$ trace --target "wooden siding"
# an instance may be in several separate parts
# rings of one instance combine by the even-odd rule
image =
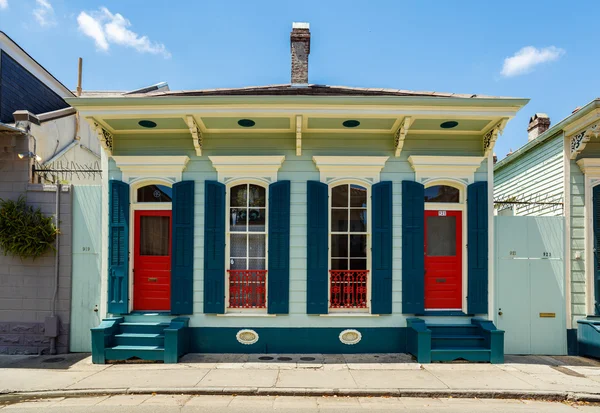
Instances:
[[[540,195],[540,201],[547,197],[556,198],[562,198],[564,191],[563,139],[561,135],[557,135],[514,161],[494,172],[494,198],[502,198],[516,196],[530,198]],[[514,215],[525,216],[559,216],[564,215],[563,208],[531,205],[517,206]]]
[[[571,171],[569,180],[571,193],[570,213],[571,237],[571,305],[573,326],[576,326],[576,320],[585,317],[587,313],[586,306],[585,245],[585,193],[584,174],[576,163],[576,161],[571,161],[570,168]]]
[[[13,113],[18,110],[27,110],[35,114],[43,113],[65,108],[69,106],[61,97],[54,92],[40,80],[18,63],[5,52],[1,50],[0,55],[0,122],[6,123],[10,123],[14,122]]]
[[[204,136],[203,157],[197,157],[193,149],[191,136],[187,134],[163,135],[116,135],[114,155],[149,155],[186,154],[191,158],[183,174],[183,180],[195,180],[195,209],[194,268],[194,313],[191,317],[191,326],[218,327],[244,327],[250,325],[257,328],[264,327],[400,327],[406,325],[401,306],[402,206],[402,180],[414,180],[414,172],[408,162],[409,155],[465,155],[482,156],[482,137],[453,135],[449,137],[417,135],[407,137],[402,154],[399,158],[394,157],[393,139],[392,135],[376,134],[337,134],[303,133],[302,142],[302,156],[297,157],[295,153],[295,133],[265,134],[238,133],[234,134],[208,134]],[[234,315],[215,316],[202,314],[203,303],[204,211],[204,180],[217,180],[217,173],[207,156],[232,156],[237,155],[286,155],[285,161],[278,172],[278,179],[291,181],[290,294],[289,315],[242,317]],[[393,252],[392,316],[310,316],[306,314],[307,233],[306,225],[307,203],[307,180],[320,180],[320,174],[312,159],[314,155],[331,156],[390,156],[380,176],[381,181],[393,181]],[[487,158],[475,174],[477,180],[487,180]],[[110,179],[119,179],[122,174],[111,160],[109,174]]]

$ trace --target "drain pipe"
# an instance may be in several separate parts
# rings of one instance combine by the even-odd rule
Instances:
[[[57,354],[56,344],[59,331],[58,330],[59,324],[56,315],[56,303],[58,294],[59,280],[59,265],[60,243],[59,218],[60,216],[60,199],[61,183],[56,183],[55,214],[55,224],[57,231],[55,242],[56,243],[54,277],[54,291],[51,306],[51,323],[53,324],[51,329],[56,331],[52,332],[48,331],[48,326],[46,326],[46,334],[51,335],[50,340],[50,354],[53,355]],[[47,319],[46,325],[49,324]]]

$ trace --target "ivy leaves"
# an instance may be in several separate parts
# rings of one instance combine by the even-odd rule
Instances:
[[[52,218],[44,216],[39,208],[35,209],[27,204],[24,196],[20,196],[17,201],[0,199],[0,247],[4,252],[5,255],[9,255],[17,256],[23,259],[28,258],[37,258],[41,256],[50,249],[54,250],[54,242],[59,231],[54,224]]]

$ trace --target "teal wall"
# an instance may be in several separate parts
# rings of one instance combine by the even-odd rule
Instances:
[[[554,198],[563,196],[564,188],[563,141],[561,133],[534,148],[510,163],[494,171],[494,197],[502,198],[509,196],[522,196],[527,198],[540,195],[542,200],[546,197]],[[522,216],[559,216],[564,215],[563,208],[537,205],[516,206],[515,215]]]
[[[464,155],[482,156],[482,137],[467,135],[432,136],[428,135],[408,135],[401,156],[395,159],[393,136],[383,134],[338,134],[306,133],[302,134],[302,156],[297,157],[295,151],[295,133],[268,134],[238,133],[235,134],[204,134],[203,157],[196,157],[189,135],[130,135],[116,135],[114,142],[114,155],[188,155],[190,160],[183,174],[183,180],[194,180],[196,205],[195,214],[194,277],[194,314],[189,322],[191,327],[228,327],[237,328],[250,326],[254,328],[279,327],[351,327],[355,328],[380,327],[402,327],[406,325],[404,317],[401,313],[401,230],[402,180],[414,180],[414,173],[408,161],[410,155]],[[217,180],[217,173],[207,156],[253,155],[286,155],[285,160],[278,173],[278,180],[291,180],[290,310],[289,315],[273,316],[202,315],[203,302],[204,208],[204,180]],[[390,156],[381,174],[381,180],[393,180],[393,255],[393,314],[388,316],[348,315],[307,316],[306,311],[306,256],[307,244],[306,215],[307,211],[306,196],[307,180],[320,180],[319,171],[311,158],[316,155],[323,156]],[[476,172],[476,180],[487,180],[487,158]],[[121,174],[111,159],[109,174],[110,179],[121,179]]]

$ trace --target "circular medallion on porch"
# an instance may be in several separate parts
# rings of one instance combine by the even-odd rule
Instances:
[[[352,345],[356,344],[361,341],[362,337],[362,335],[358,330],[352,329],[348,329],[343,331],[342,331],[339,336],[340,341],[344,344],[348,345]]]
[[[237,332],[236,337],[237,341],[242,344],[246,345],[250,345],[255,343],[259,340],[259,336],[257,332],[253,330],[248,329],[244,329]]]

